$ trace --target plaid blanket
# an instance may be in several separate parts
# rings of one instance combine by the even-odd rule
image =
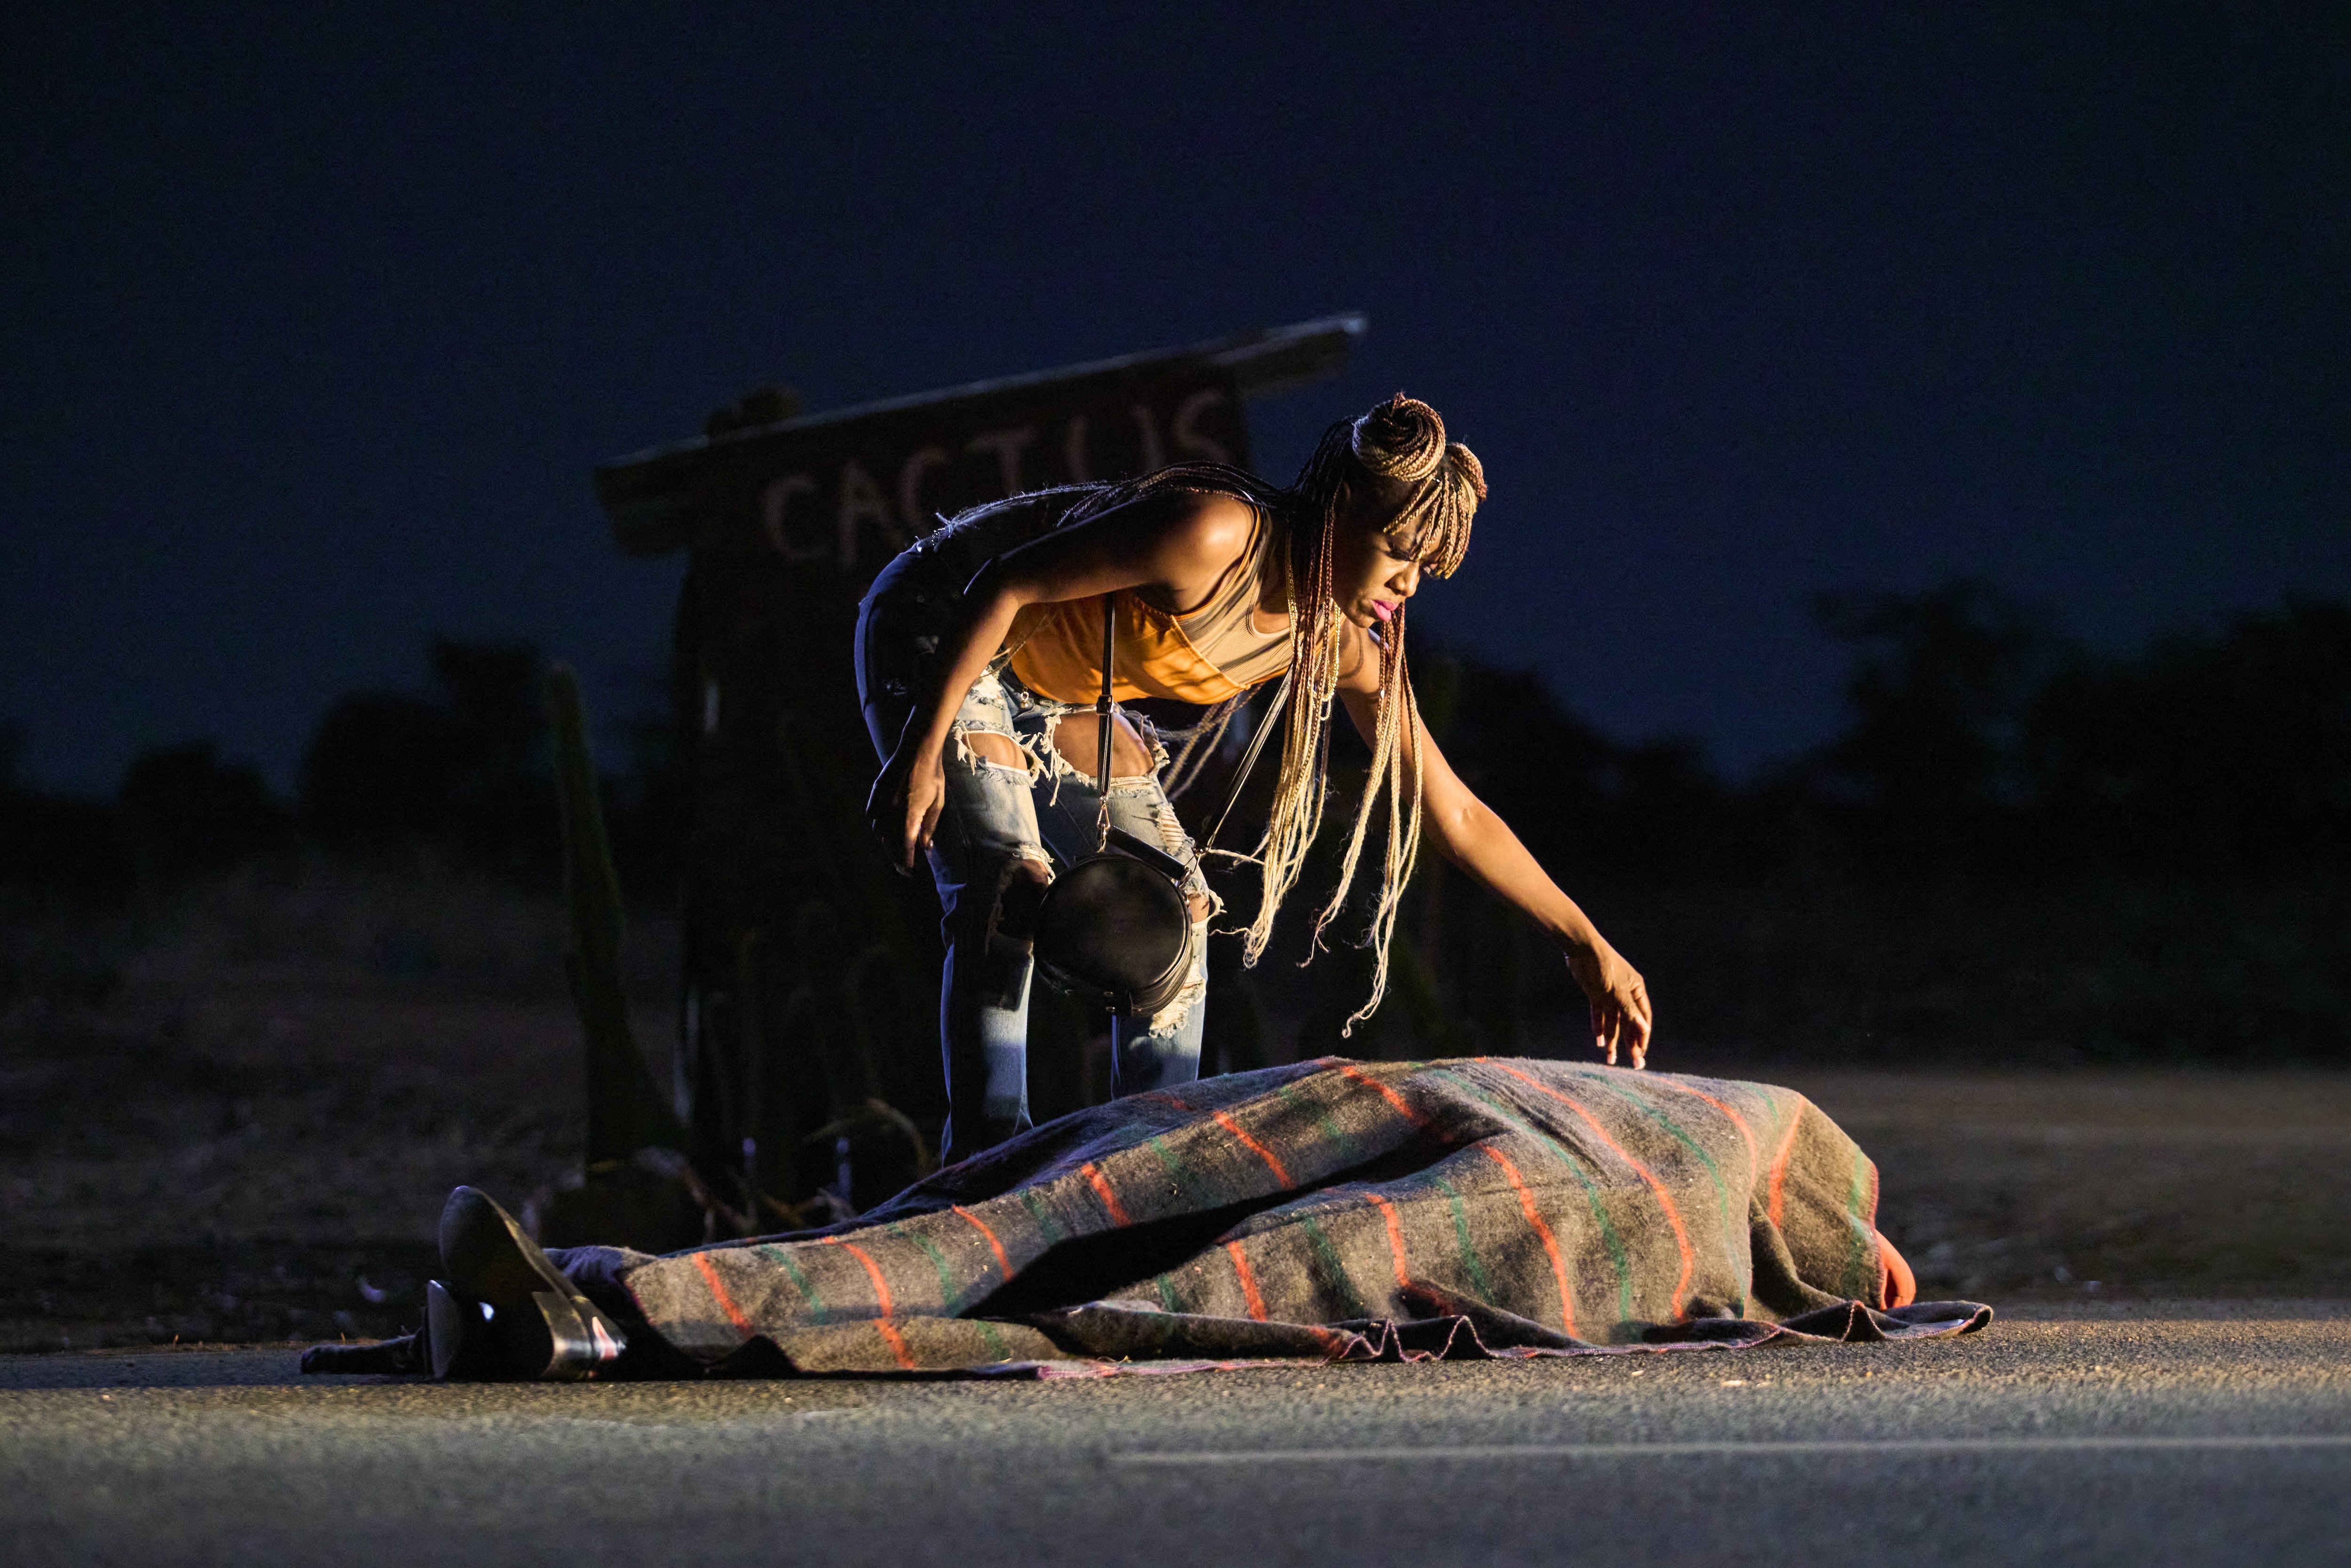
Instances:
[[[931,1177],[845,1225],[662,1256],[581,1248],[561,1257],[567,1269],[616,1283],[665,1344],[713,1371],[748,1374],[973,1370],[1041,1374],[1162,1369],[1287,1357],[1346,1360],[1586,1354],[1636,1348],[1739,1347],[1790,1336],[1868,1340],[1969,1332],[1990,1321],[1990,1309],[1958,1301],[1884,1310],[1875,1165],[1801,1093],[1770,1085],[1529,1060],[1479,1059],[1405,1063],[1323,1059],[1146,1093],[1064,1117]]]

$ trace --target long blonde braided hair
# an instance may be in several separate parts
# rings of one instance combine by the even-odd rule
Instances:
[[[1290,521],[1288,598],[1293,632],[1282,753],[1266,831],[1259,850],[1265,891],[1246,938],[1245,960],[1253,964],[1270,941],[1276,915],[1321,829],[1327,784],[1330,708],[1338,692],[1347,623],[1332,593],[1333,545],[1343,509],[1391,519],[1384,529],[1395,550],[1438,578],[1451,576],[1466,556],[1475,509],[1488,493],[1481,465],[1468,447],[1447,440],[1442,419],[1431,406],[1399,393],[1359,418],[1337,422],[1329,428],[1287,496]],[[1374,952],[1372,994],[1342,1028],[1343,1036],[1375,1010],[1385,991],[1389,947],[1398,909],[1418,851],[1421,822],[1420,746],[1405,741],[1415,711],[1405,648],[1405,605],[1399,604],[1378,645],[1381,673],[1371,764],[1334,890],[1316,917],[1308,959],[1346,903],[1380,796],[1390,799],[1381,884],[1367,940]]]
[[[1452,575],[1466,556],[1475,510],[1488,494],[1481,465],[1468,447],[1447,440],[1442,419],[1431,406],[1399,393],[1363,415],[1331,424],[1292,486],[1280,490],[1240,470],[1210,463],[1180,465],[1092,492],[1063,517],[1066,526],[1164,488],[1211,489],[1238,495],[1271,513],[1284,527],[1285,593],[1292,633],[1282,718],[1282,747],[1267,826],[1255,855],[1264,873],[1261,901],[1245,934],[1244,962],[1253,966],[1271,939],[1275,919],[1320,831],[1326,796],[1331,710],[1342,674],[1347,624],[1332,594],[1333,544],[1344,510],[1354,521],[1384,516],[1392,549],[1439,579]],[[1390,939],[1418,849],[1421,820],[1420,747],[1405,739],[1415,711],[1405,653],[1405,606],[1399,604],[1378,645],[1381,676],[1371,767],[1332,896],[1316,916],[1308,960],[1345,905],[1380,797],[1390,799],[1382,880],[1367,941],[1375,952],[1372,994],[1343,1028],[1343,1036],[1374,1011],[1385,992]],[[1247,694],[1210,715],[1170,771],[1176,789],[1214,745]]]

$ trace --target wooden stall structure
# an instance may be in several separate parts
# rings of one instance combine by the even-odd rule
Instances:
[[[942,1108],[933,1016],[938,956],[928,885],[889,876],[862,826],[862,800],[876,765],[855,698],[851,644],[858,602],[876,571],[911,540],[968,505],[1051,484],[1125,477],[1186,458],[1248,465],[1247,402],[1336,371],[1365,323],[1349,316],[800,417],[779,393],[758,394],[714,418],[709,434],[622,458],[595,471],[596,492],[623,550],[644,557],[688,551],[688,570],[674,624],[672,695],[692,771],[679,1045],[673,1092],[706,1179],[740,1181],[748,1200],[802,1198],[858,1135],[912,1144],[915,1133],[888,1106],[904,1105],[924,1120]]]

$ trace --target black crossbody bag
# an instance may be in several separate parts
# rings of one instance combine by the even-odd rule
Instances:
[[[1193,922],[1182,884],[1189,868],[1164,849],[1111,825],[1108,811],[1113,723],[1112,693],[1116,592],[1105,595],[1102,682],[1099,701],[1097,789],[1102,806],[1099,848],[1060,873],[1048,888],[1036,915],[1033,953],[1039,969],[1052,984],[1084,999],[1132,1017],[1155,1015],[1177,997],[1190,972],[1204,931]],[[1254,735],[1227,799],[1200,850],[1205,855],[1229,815],[1290,694],[1286,679]]]

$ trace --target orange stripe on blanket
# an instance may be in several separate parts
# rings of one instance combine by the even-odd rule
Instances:
[[[1791,1117],[1788,1128],[1771,1164],[1769,1183],[1769,1217],[1775,1228],[1782,1223],[1784,1200],[1783,1183],[1796,1133],[1801,1124],[1802,1106]]]
[[[1081,1174],[1087,1177],[1115,1224],[1123,1228],[1134,1222],[1118,1200],[1112,1187],[1095,1164],[1088,1162],[1081,1168]]]
[[[1645,1165],[1628,1153],[1578,1102],[1521,1071],[1496,1061],[1502,1070],[1564,1104],[1573,1111],[1611,1150],[1620,1157],[1652,1188],[1676,1239],[1682,1270],[1669,1301],[1671,1317],[1677,1321],[1681,1318],[1694,1269],[1694,1251],[1684,1226],[1666,1186]]]
[[[1213,1113],[1213,1119],[1262,1160],[1285,1189],[1292,1185],[1291,1178],[1280,1161],[1268,1147],[1253,1137],[1226,1113],[1220,1111]]]
[[[951,1205],[952,1211],[975,1227],[987,1240],[1001,1270],[1008,1280],[1011,1272],[1008,1256],[998,1237],[985,1223],[968,1210],[960,1206]]]
[[[1541,1215],[1517,1168],[1505,1155],[1489,1145],[1480,1145],[1481,1150],[1499,1166],[1520,1202],[1523,1213],[1541,1242],[1552,1269],[1562,1304],[1563,1323],[1569,1335],[1573,1336],[1576,1331],[1572,1292],[1553,1234]]]
[[[893,1301],[883,1273],[870,1255],[862,1249],[838,1237],[823,1238],[825,1244],[842,1248],[861,1262],[872,1283],[879,1310],[883,1317],[894,1316]]]
[[[1745,1119],[1732,1107],[1721,1100],[1662,1075],[1653,1076],[1648,1082],[1650,1086],[1665,1088],[1690,1095],[1712,1106],[1723,1113],[1740,1134],[1748,1147],[1750,1160],[1750,1173],[1759,1173],[1761,1167],[1757,1143]]]
[[[917,1364],[901,1333],[887,1318],[875,1321],[875,1327],[903,1370],[912,1371],[917,1369]]]
[[[697,1252],[692,1256],[692,1261],[704,1279],[716,1302],[737,1330],[747,1339],[757,1331],[732,1299],[706,1254]]]
[[[901,1333],[889,1320],[894,1315],[894,1305],[883,1275],[875,1262],[864,1249],[836,1236],[823,1239],[827,1244],[841,1247],[858,1260],[864,1268],[873,1286],[881,1315],[874,1325],[903,1370],[915,1370],[916,1364]]]
[[[1365,1072],[1353,1063],[1342,1061],[1337,1063],[1337,1070],[1346,1078],[1373,1089],[1384,1098],[1397,1113],[1416,1127],[1426,1125],[1426,1118],[1414,1109],[1387,1083]]]
[[[1226,1248],[1235,1266],[1250,1316],[1253,1320],[1262,1322],[1267,1320],[1267,1311],[1258,1285],[1239,1241],[1226,1243]]]
[[[1397,1213],[1392,1202],[1381,1194],[1367,1192],[1364,1197],[1381,1212],[1384,1221],[1397,1282],[1400,1291],[1409,1286],[1410,1281],[1407,1270],[1405,1243]]]

